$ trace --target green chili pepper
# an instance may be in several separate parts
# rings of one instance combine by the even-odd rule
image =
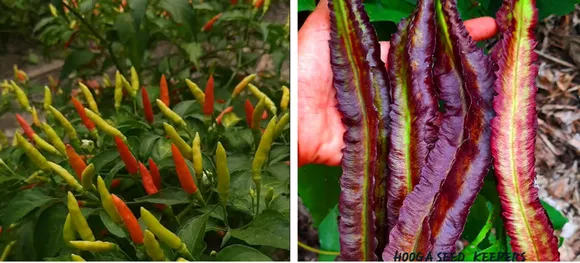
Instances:
[[[65,157],[67,156],[66,149],[66,147],[64,143],[57,134],[52,128],[51,126],[46,123],[41,123],[41,127],[47,136],[52,145],[56,148],[61,155]]]
[[[192,157],[193,153],[192,152],[192,148],[182,139],[173,126],[165,122],[164,121],[163,125],[167,135],[168,135],[170,139],[184,156],[191,157]]]
[[[119,71],[116,72],[115,81],[114,98],[115,104],[115,108],[118,112],[119,107],[120,108],[123,97],[123,81],[122,76]]]
[[[67,184],[80,193],[84,192],[84,189],[82,185],[78,182],[76,178],[65,169],[61,166],[55,163],[48,161],[48,163],[53,171],[63,178]]]
[[[203,174],[202,157],[200,145],[201,144],[199,134],[197,131],[192,144],[193,162],[193,166],[196,176],[199,182],[201,179]]]
[[[17,144],[33,162],[36,165],[41,169],[45,171],[51,170],[51,167],[48,162],[46,158],[30,143],[18,132],[16,132],[15,135],[16,140]]]
[[[115,244],[110,242],[96,241],[71,241],[69,242],[71,246],[72,247],[83,251],[98,252],[109,252],[114,250],[118,248],[119,247]]]
[[[257,87],[250,83],[249,82],[248,87],[249,91],[254,94],[257,98],[261,100],[263,96],[265,99],[266,107],[268,108],[271,113],[275,115],[277,113],[277,109],[274,103],[267,95],[260,91]]]
[[[87,166],[86,167],[82,173],[81,180],[82,185],[84,189],[88,191],[91,190],[95,190],[95,187],[93,183],[92,182],[95,175],[95,170],[94,163],[93,165],[92,163]]]
[[[112,220],[114,222],[118,225],[123,225],[123,221],[117,211],[112,199],[112,197],[107,188],[104,181],[101,176],[97,176],[97,185],[102,205],[105,211],[109,216]]]
[[[113,137],[119,137],[124,141],[126,141],[126,137],[117,129],[109,124],[97,114],[86,108],[85,107],[85,112],[87,116],[88,117],[94,122],[97,127],[107,134]]]
[[[79,86],[85,98],[85,99],[89,105],[89,108],[94,112],[99,115],[100,115],[97,104],[91,92],[87,86],[80,82],[79,81]]]
[[[261,118],[266,106],[265,99],[265,97],[262,97],[256,106],[255,106],[252,119],[252,123],[251,128],[255,130],[259,130],[260,128],[260,124]]]
[[[45,86],[44,89],[44,97],[43,108],[46,110],[48,110],[48,106],[52,105],[52,94],[50,88],[47,86]]]
[[[36,144],[37,147],[52,154],[59,155],[61,155],[61,153],[53,146],[37,135],[39,134],[33,134],[33,139]]]
[[[160,241],[164,243],[171,248],[176,250],[180,253],[190,258],[192,257],[186,246],[177,235],[170,231],[166,228],[156,219],[154,215],[147,210],[141,206],[141,216],[143,220],[147,226],[149,231],[151,231],[154,235],[158,237]]]
[[[157,99],[156,102],[159,108],[166,117],[173,123],[181,127],[186,127],[186,123],[185,122],[180,116],[165,105],[161,100]]]
[[[30,111],[31,109],[30,103],[25,92],[13,81],[10,81],[10,82],[14,89],[17,99],[19,103],[23,110]]]
[[[275,115],[270,121],[260,140],[260,142],[255,154],[254,158],[252,162],[252,178],[256,186],[257,200],[257,211],[259,211],[260,203],[261,179],[262,179],[261,174],[262,167],[266,161],[268,157],[273,139],[277,119]]]
[[[150,256],[153,261],[166,261],[165,253],[164,252],[159,243],[152,232],[148,230],[145,230],[144,238],[144,242],[147,254]]]
[[[90,228],[79,207],[76,199],[73,194],[69,190],[67,197],[67,206],[70,214],[70,218],[76,230],[84,241],[95,241],[95,239],[91,229]]]
[[[201,105],[203,106],[205,102],[205,93],[199,88],[197,84],[188,79],[185,80],[185,81],[191,92],[194,96],[195,97],[197,102]]]
[[[274,133],[273,138],[274,139],[278,138],[282,133],[289,122],[290,121],[289,114],[290,113],[285,113],[280,119],[278,123],[276,125]]]
[[[227,163],[227,156],[226,152],[221,143],[218,141],[216,152],[216,158],[215,156],[217,177],[218,183],[217,190],[220,196],[220,200],[222,205],[226,205],[229,197],[230,185],[230,175]]]
[[[71,141],[77,141],[78,143],[78,137],[76,131],[71,124],[62,113],[52,106],[49,106],[49,109],[58,122],[62,125],[65,131],[65,132]]]

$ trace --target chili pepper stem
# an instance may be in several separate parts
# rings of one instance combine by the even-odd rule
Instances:
[[[260,202],[261,196],[260,198],[261,188],[261,182],[260,184],[256,184],[256,203],[257,203],[256,207],[256,211],[255,216],[257,217],[259,215],[260,209]]]
[[[228,219],[227,206],[225,203],[224,205],[222,205],[224,213],[224,221],[226,229],[229,231],[230,227],[229,229]]]
[[[255,210],[255,206],[254,197],[253,199],[252,195],[250,195],[251,203],[251,210],[253,214]],[[254,214],[254,217],[256,217],[256,214]]]

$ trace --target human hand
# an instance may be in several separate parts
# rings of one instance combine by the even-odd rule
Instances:
[[[330,38],[330,25],[329,10],[327,6],[327,0],[321,0],[315,10],[307,19],[298,33],[298,146],[299,166],[312,163],[332,166],[339,165],[342,157],[341,150],[344,146],[343,135],[345,128],[341,120],[341,115],[336,107],[335,90],[332,83],[333,77],[330,62],[330,51],[328,42]],[[490,17],[482,17],[465,21],[464,25],[474,40],[479,41],[492,37],[497,31],[497,26],[494,19]],[[381,60],[386,63],[389,46],[389,42],[381,42]]]

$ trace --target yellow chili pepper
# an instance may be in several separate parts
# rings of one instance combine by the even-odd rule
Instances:
[[[187,260],[181,257],[180,257],[175,261],[180,262],[189,262]]]
[[[91,190],[95,190],[95,186],[92,182],[95,175],[95,169],[94,164],[91,163],[83,170],[81,178],[81,182],[84,189],[88,191]]]
[[[198,181],[201,180],[203,173],[202,161],[201,146],[200,137],[198,132],[197,131],[192,144],[192,152],[193,156],[192,157],[193,163],[193,167]]]
[[[166,133],[169,137],[170,139],[184,156],[190,157],[193,155],[192,150],[192,149],[179,135],[173,126],[165,122],[163,124]]]
[[[219,140],[216,151],[216,155],[215,159],[216,163],[217,181],[218,181],[217,192],[219,193],[221,203],[224,207],[226,205],[229,197],[230,185],[230,175],[227,163],[227,156],[226,152]]]
[[[48,75],[49,87],[54,90],[57,88],[58,84],[59,84],[57,80],[52,77],[52,75]]]
[[[79,207],[76,199],[73,194],[69,190],[67,197],[67,206],[70,214],[70,218],[76,230],[84,241],[95,241],[95,239],[91,229],[90,228]]]
[[[53,5],[49,3],[49,7],[50,13],[51,13],[53,17],[58,17],[58,12],[54,5]]]
[[[41,123],[41,127],[47,136],[52,145],[56,148],[61,155],[66,157],[67,156],[66,151],[66,147],[64,143],[57,134],[52,128],[51,126],[46,123]]]
[[[144,243],[146,250],[147,254],[150,256],[153,261],[166,261],[166,259],[165,254],[159,243],[152,232],[148,230],[145,230],[144,237]]]
[[[205,94],[199,87],[199,86],[190,80],[188,79],[185,80],[185,81],[191,92],[194,96],[195,97],[197,102],[203,106],[205,102]]]
[[[45,86],[44,89],[44,99],[43,106],[44,110],[48,110],[48,106],[52,105],[52,94],[50,88],[47,86]]]
[[[89,108],[98,115],[100,115],[97,104],[91,92],[87,86],[80,82],[79,81],[79,86],[85,98],[85,99],[89,105]]]
[[[41,169],[45,171],[51,170],[51,167],[48,162],[46,158],[30,143],[18,132],[16,132],[15,137],[17,144],[33,162],[36,165]]]
[[[37,134],[33,134],[33,139],[36,144],[37,147],[52,154],[59,155],[61,155],[61,153],[54,147],[39,136]]]
[[[69,242],[72,241],[76,240],[77,234],[76,230],[72,222],[71,216],[69,212],[66,217],[65,222],[63,228],[63,238],[66,245],[69,245]]]
[[[261,179],[262,179],[261,175],[262,167],[269,155],[271,145],[273,141],[273,137],[275,130],[277,119],[275,115],[270,121],[260,140],[260,142],[255,154],[254,158],[252,162],[252,178],[256,186],[257,200],[257,211],[259,211],[260,203]]]
[[[109,215],[113,222],[114,222],[118,225],[123,225],[123,221],[117,211],[112,199],[112,197],[107,188],[104,181],[101,176],[97,176],[97,182],[98,190],[99,192],[102,205],[106,213]]]
[[[6,245],[2,254],[0,257],[0,261],[5,261],[5,260],[8,256],[9,255],[12,248],[16,242],[17,241],[12,241]]]
[[[84,262],[87,261],[82,258],[82,257],[75,254],[71,254],[71,257],[72,261],[77,262]]]
[[[147,209],[141,207],[141,217],[147,226],[149,231],[151,231],[154,235],[158,237],[160,241],[164,243],[171,248],[174,249],[190,258],[192,257],[186,246],[177,235],[172,232],[166,228],[156,219],[154,215],[150,213]]]
[[[67,184],[77,191],[77,192],[82,193],[84,192],[83,186],[78,182],[76,178],[65,169],[61,166],[55,163],[48,161],[48,163],[53,171],[63,178]]]
[[[181,127],[186,127],[186,123],[185,122],[180,116],[165,105],[161,100],[157,99],[156,102],[159,108],[166,117],[173,123]]]
[[[7,138],[5,134],[1,129],[0,132],[0,146],[7,146],[9,143]]]
[[[136,93],[139,89],[140,88],[139,77],[137,73],[135,68],[133,67],[132,66],[130,70],[131,76],[131,85],[134,92]]]
[[[273,137],[273,139],[275,139],[279,137],[282,133],[284,131],[285,127],[289,122],[290,120],[289,113],[285,113],[280,119],[278,123],[276,124],[275,131]]]
[[[33,124],[38,127],[40,127],[40,122],[37,111],[36,111],[35,107],[32,107],[31,115],[32,115],[33,120]]]
[[[65,131],[65,132],[71,141],[74,140],[78,140],[78,137],[76,131],[71,124],[62,113],[52,106],[49,106],[49,109],[53,115],[57,120],[63,127]]]
[[[249,83],[255,79],[256,75],[257,74],[251,74],[247,76],[240,82],[240,83],[236,85],[232,94],[232,99],[239,95]]]
[[[104,73],[103,76],[103,84],[105,88],[113,87],[112,86],[111,80],[108,74],[106,73]]]
[[[115,103],[115,108],[118,112],[119,107],[120,108],[123,97],[123,81],[122,76],[119,71],[116,72],[115,81],[114,99]]]
[[[85,107],[85,112],[87,116],[88,117],[94,122],[97,127],[107,134],[113,137],[119,137],[124,141],[126,141],[126,137],[117,129],[108,123],[98,115],[90,110],[86,108]]]
[[[23,110],[29,111],[31,110],[30,103],[25,92],[13,81],[10,81],[16,95],[18,101]]]
[[[115,244],[110,242],[96,241],[69,241],[70,245],[74,248],[84,251],[97,252],[107,252],[115,250],[118,246]]]
[[[271,113],[275,115],[277,113],[277,109],[274,103],[267,95],[262,92],[255,86],[250,83],[249,82],[248,87],[249,91],[255,96],[259,99],[261,99],[263,97],[265,98],[266,106],[269,110]]]
[[[263,12],[262,16],[266,14],[265,13],[269,10],[270,3],[271,5],[271,0],[264,0]]]
[[[121,77],[124,89],[134,98],[136,96],[137,92],[137,91],[133,89],[132,85],[127,80],[124,76],[121,75]]]
[[[263,96],[255,107],[254,110],[252,119],[252,123],[251,128],[255,130],[259,130],[260,128],[260,124],[261,118],[266,106],[266,101],[265,96]]]
[[[284,86],[282,86],[282,88],[283,94],[281,99],[280,106],[281,110],[283,111],[287,110],[289,102],[290,96],[290,95],[288,87]]]

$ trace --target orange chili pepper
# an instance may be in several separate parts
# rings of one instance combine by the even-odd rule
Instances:
[[[157,193],[158,192],[158,188],[156,186],[152,175],[147,169],[140,161],[139,163],[139,168],[142,180],[142,183],[144,188],[148,195],[152,195]],[[154,206],[161,210],[165,210],[165,205],[161,204],[155,204]]]
[[[216,119],[217,124],[221,124],[221,121],[224,115],[233,111],[233,106],[230,106],[228,107],[221,112]]]
[[[164,74],[161,76],[160,85],[160,93],[159,98],[165,105],[169,107],[170,105],[170,99],[169,95],[168,86],[165,75]]]
[[[142,94],[142,100],[144,111],[145,118],[148,122],[148,123],[152,124],[154,119],[154,116],[151,104],[149,100],[148,94],[146,88],[144,87],[141,88]]]
[[[73,147],[69,144],[67,144],[66,147],[66,151],[67,155],[69,158],[69,163],[80,181],[82,178],[82,173],[85,169],[87,165],[86,164],[82,157],[77,154]]]
[[[205,32],[211,30],[214,23],[221,17],[222,13],[219,13],[209,20],[202,28],[202,32]]]
[[[71,96],[71,100],[85,127],[90,131],[93,131],[91,130],[95,129],[95,125],[92,120],[87,117],[85,111],[84,107],[80,101],[73,96]]]
[[[178,177],[183,189],[189,194],[195,194],[198,190],[196,185],[190,172],[186,164],[183,156],[177,147],[172,143],[172,153]]]
[[[206,85],[205,94],[205,99],[203,107],[203,113],[207,116],[211,116],[213,112],[214,106],[214,82],[213,75],[210,75],[210,76]]]
[[[230,4],[232,5],[236,5],[238,1],[236,0],[230,0]]]
[[[124,224],[128,231],[134,243],[138,244],[142,244],[144,239],[143,232],[135,216],[124,202],[118,197],[114,194],[111,194],[113,201],[117,211],[123,220]]]
[[[157,189],[161,189],[161,179],[158,167],[152,158],[149,158],[148,163],[149,161],[149,167],[153,180],[154,183],[157,188]]]
[[[127,170],[130,174],[137,174],[138,172],[138,166],[137,162],[135,158],[128,147],[125,143],[121,138],[117,136],[115,139],[116,145],[118,150]]]
[[[254,107],[249,99],[246,99],[245,106],[246,120],[247,122],[249,127],[252,128],[252,124]]]
[[[257,9],[261,8],[264,2],[264,0],[255,0],[253,4],[254,8]]]
[[[16,118],[23,130],[27,137],[28,137],[30,141],[34,141],[33,137],[35,133],[34,131],[24,118],[21,115],[17,113],[16,116]]]
[[[268,118],[268,114],[267,110],[265,110],[262,115],[262,117],[261,115],[262,120],[266,120]]]
[[[121,181],[120,179],[113,179],[111,183],[111,189],[117,188],[120,185]]]

